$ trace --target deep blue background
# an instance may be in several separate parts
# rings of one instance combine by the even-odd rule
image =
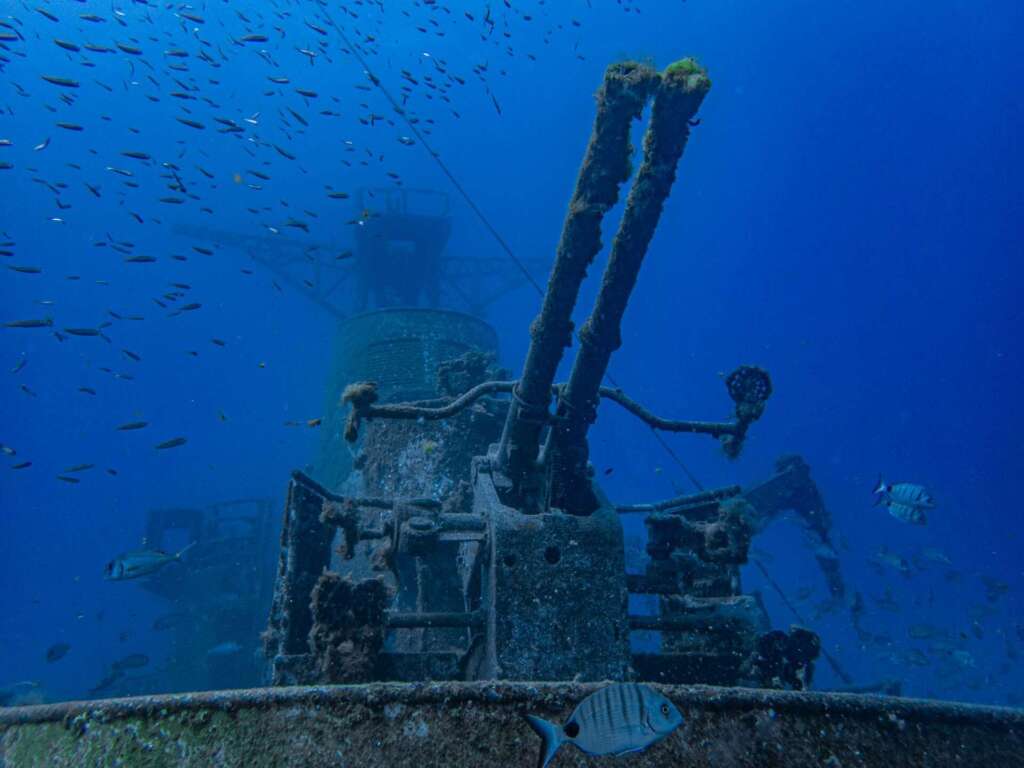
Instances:
[[[374,34],[368,61],[389,88],[399,91],[401,69],[439,77],[424,52],[467,81],[450,90],[450,107],[420,84],[407,108],[433,120],[429,140],[520,257],[550,262],[593,117],[592,95],[607,63],[630,55],[664,65],[683,55],[698,55],[713,81],[629,310],[612,374],[630,394],[668,416],[715,419],[731,410],[718,374],[746,361],[770,369],[776,392],[740,459],[728,463],[712,440],[667,438],[705,485],[763,480],[780,453],[799,452],[810,462],[836,521],[847,580],[868,599],[866,625],[893,638],[890,648],[859,648],[845,613],[817,622],[828,648],[864,683],[895,675],[910,694],[1002,703],[1020,686],[1022,553],[1019,531],[1021,328],[1022,112],[1021,5],[1013,2],[652,2],[527,2],[491,3],[497,29],[481,40],[485,3],[385,3],[385,10],[351,3],[354,20],[332,2],[328,11],[354,41]],[[324,198],[324,184],[347,190],[388,182],[392,170],[409,186],[452,190],[422,147],[400,145],[403,124],[363,126],[358,116],[394,114],[380,95],[354,89],[366,80],[332,28],[323,39],[302,22],[324,25],[317,3],[264,4],[206,2],[199,32],[163,7],[125,4],[123,27],[101,3],[50,2],[59,24],[21,6],[4,12],[25,39],[5,46],[0,84],[0,158],[15,169],[0,171],[0,239],[18,241],[8,263],[41,265],[43,274],[0,273],[0,321],[53,315],[57,327],[93,326],[107,319],[107,310],[147,317],[107,328],[111,340],[72,338],[60,344],[47,330],[0,330],[0,439],[33,467],[0,472],[0,682],[39,679],[53,698],[80,697],[109,662],[128,651],[163,652],[144,630],[160,609],[135,585],[102,582],[101,567],[113,554],[138,545],[146,508],[258,495],[282,497],[289,470],[313,460],[320,436],[282,423],[321,414],[335,321],[293,291],[275,291],[271,276],[225,248],[203,257],[170,226],[180,220],[260,235],[294,215],[311,223],[309,239],[347,245],[352,206]],[[592,434],[593,456],[615,501],[650,501],[691,487],[645,428],[606,405]],[[947,683],[895,657],[912,646],[906,626],[924,621],[966,635],[972,660]],[[790,591],[816,586],[803,608],[809,615],[825,591],[797,526],[779,524],[756,545],[772,553],[775,578]],[[909,528],[869,505],[877,474],[926,484],[940,502],[926,528]],[[526,285],[491,309],[506,366],[519,370],[539,297]],[[964,577],[949,583],[940,571],[880,577],[865,563],[883,545],[908,558],[925,547],[941,547]],[[498,245],[460,202],[450,252],[460,256],[500,257]],[[197,202],[167,207],[160,167],[119,156],[135,149],[178,164]],[[136,42],[145,55],[88,54],[92,70],[51,40]],[[171,318],[153,303],[172,281],[188,282],[202,310]],[[124,264],[120,254],[91,245],[108,234],[160,259],[154,264]],[[214,132],[214,114],[240,121],[259,112],[243,138]],[[277,115],[287,105],[307,116],[310,129],[286,135]],[[82,81],[69,108],[41,73]],[[220,105],[174,99],[174,74]],[[189,74],[167,72],[162,50],[189,49]],[[1010,582],[1010,594],[989,606],[980,577]],[[273,177],[256,191],[231,178],[253,167]],[[74,487],[53,479],[66,467],[97,463]],[[44,665],[45,648],[61,639],[73,650],[59,665]],[[900,614],[879,611],[871,600],[890,585]],[[198,132],[173,120],[184,104],[208,128]],[[133,169],[140,189],[126,189],[106,165]],[[186,447],[160,453],[151,446],[176,434],[189,437]],[[312,64],[297,50],[323,41],[330,52]],[[33,179],[68,183],[59,211],[52,193]],[[784,627],[793,619],[768,591],[773,622]],[[140,418],[152,424],[138,433],[114,432],[115,425]],[[269,35],[263,46],[231,43],[251,31]],[[472,68],[483,64],[501,116]],[[600,269],[595,269],[580,301],[588,308]],[[130,649],[115,640],[124,627],[137,630]],[[109,19],[96,26],[75,18],[89,10]],[[293,86],[315,89],[320,97],[306,105]],[[81,134],[53,127],[57,119],[83,124]],[[294,82],[278,89],[265,78],[283,73]],[[220,66],[215,70],[194,56],[203,47]],[[136,376],[122,381],[98,370],[104,366]],[[284,160],[270,144],[286,147],[298,160]],[[103,187],[101,200],[87,192],[84,181]],[[837,682],[822,664],[819,685]],[[745,586],[765,587],[752,571]],[[985,637],[968,631],[977,617]]]

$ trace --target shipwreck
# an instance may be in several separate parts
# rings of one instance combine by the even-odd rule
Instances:
[[[668,739],[620,762],[636,766],[1018,766],[1024,753],[1024,714],[1010,710],[851,694],[810,692],[816,663],[833,663],[810,626],[773,629],[758,595],[744,593],[740,576],[753,537],[781,512],[795,512],[818,543],[815,554],[833,600],[845,597],[827,511],[805,461],[794,456],[780,458],[774,476],[754,487],[727,486],[655,502],[614,504],[603,491],[589,460],[588,434],[603,407],[623,407],[649,428],[717,439],[726,457],[736,457],[768,405],[773,388],[768,371],[741,364],[723,380],[735,417],[722,423],[658,416],[607,380],[610,359],[621,343],[620,325],[710,80],[694,59],[683,59],[661,73],[637,62],[609,66],[596,97],[597,112],[539,312],[529,330],[530,347],[517,378],[496,367],[498,336],[475,314],[443,308],[446,210],[418,213],[407,190],[376,195],[380,210],[357,244],[355,283],[364,312],[342,320],[327,400],[322,451],[313,466],[293,473],[288,487],[269,620],[261,638],[265,687],[0,710],[0,765],[332,766],[534,765],[538,743],[520,716],[527,711],[558,721],[604,681],[640,680],[657,686],[678,705],[686,724]],[[601,222],[633,177],[592,310],[578,329],[572,321],[581,285],[601,249]],[[396,272],[366,266],[403,252],[420,255],[419,295],[392,281]],[[641,515],[647,536],[642,572],[627,566],[623,518]],[[631,168],[630,129],[651,104],[639,168]],[[556,758],[555,766],[610,763],[567,751]],[[574,356],[567,381],[554,380],[568,349]]]

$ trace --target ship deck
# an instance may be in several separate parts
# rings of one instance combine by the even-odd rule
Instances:
[[[483,683],[433,683],[271,688],[161,695],[0,709],[0,766],[136,766],[237,767],[446,766],[536,766],[539,740],[521,717],[526,712],[561,722],[599,684],[491,682]],[[826,768],[1024,766],[1024,710],[851,694],[806,693],[698,686],[654,686],[668,695],[684,714],[685,724],[665,740],[642,752],[619,758],[589,758],[567,744],[553,760],[554,768],[586,765],[763,768],[774,766]]]

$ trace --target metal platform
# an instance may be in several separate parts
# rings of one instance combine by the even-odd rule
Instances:
[[[538,741],[521,716],[527,712],[562,722],[578,702],[601,684],[487,682],[274,688],[67,703],[0,710],[0,765],[5,768],[123,766],[205,768],[302,766],[306,768],[429,766],[536,766]],[[682,729],[644,752],[619,758],[589,758],[568,745],[559,752],[551,766],[656,766],[734,768],[871,768],[1024,767],[1024,711],[915,700],[844,694],[801,693],[730,688],[660,686],[686,717]]]

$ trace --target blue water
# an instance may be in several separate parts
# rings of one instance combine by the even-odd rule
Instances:
[[[176,231],[179,224],[350,247],[354,205],[324,192],[374,186],[441,189],[454,196],[452,255],[504,260],[504,253],[421,145],[397,140],[411,133],[365,76],[325,13],[360,47],[383,84],[397,95],[413,76],[406,108],[455,177],[543,285],[594,115],[593,95],[608,63],[630,56],[665,65],[684,55],[698,56],[713,80],[630,306],[611,372],[626,391],[666,417],[720,419],[732,411],[718,374],[748,362],[769,369],[776,390],[739,459],[730,463],[707,437],[669,436],[667,440],[704,486],[761,481],[781,453],[804,455],[828,503],[848,588],[865,596],[864,627],[890,642],[862,645],[844,609],[809,622],[859,685],[899,678],[905,695],[1020,705],[1024,612],[1019,502],[1022,361],[1019,342],[1024,158],[1021,151],[1024,11],[1015,2],[781,2],[610,0],[403,3],[227,2],[102,4],[65,1],[37,4],[4,4],[0,88],[0,160],[0,240],[14,242],[0,264],[41,267],[41,274],[2,270],[0,321],[53,317],[53,329],[0,329],[0,442],[14,450],[0,476],[0,685],[31,679],[49,700],[83,697],[116,658],[145,652],[157,667],[172,649],[148,627],[166,609],[136,584],[103,581],[103,564],[140,543],[146,509],[268,496],[279,509],[290,470],[312,463],[321,440],[317,429],[284,425],[321,416],[336,318],[236,250]],[[619,503],[656,500],[693,487],[644,426],[608,405],[591,434],[592,458],[608,494]],[[779,522],[755,542],[784,591],[816,588],[798,605],[807,618],[827,595],[799,526]],[[488,308],[486,318],[500,332],[502,364],[519,372],[540,297],[523,282]],[[870,505],[878,475],[927,485],[939,503],[925,527],[908,526]],[[963,652],[955,663],[906,664],[905,653],[930,644],[907,636],[915,623],[947,631]],[[941,549],[953,563],[903,575],[867,563],[883,547],[909,560],[926,548]],[[775,626],[796,621],[756,570],[746,568],[743,587],[762,591]],[[175,281],[202,307],[173,317],[156,303]],[[603,255],[579,298],[579,320],[592,304]],[[168,189],[161,162],[173,162],[190,196]],[[55,337],[54,330],[100,326],[108,337]],[[53,39],[110,46],[112,52],[67,51]],[[110,239],[158,261],[127,264]],[[827,664],[819,662],[815,688],[841,684]],[[72,645],[66,657],[48,665],[45,650],[58,641]],[[76,485],[54,479],[73,465],[88,463]],[[989,600],[983,578],[1007,583],[1006,594]],[[900,610],[886,612],[873,601],[888,588]],[[221,134],[215,115],[232,119],[244,132]],[[179,435],[189,442],[165,451],[152,446]],[[77,89],[50,84],[41,75],[72,78]],[[117,424],[147,420],[145,430],[116,432]],[[285,224],[291,216],[308,223],[308,233]],[[449,82],[435,62],[466,83]],[[238,42],[254,32],[267,42]]]

